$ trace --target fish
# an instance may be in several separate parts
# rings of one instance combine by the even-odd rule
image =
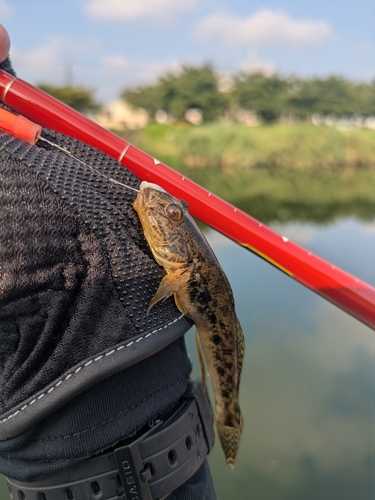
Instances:
[[[146,240],[156,262],[165,270],[165,274],[148,306],[148,312],[159,302],[173,295],[177,308],[195,323],[198,356],[202,372],[202,384],[205,384],[206,365],[211,379],[215,401],[214,417],[218,434],[228,467],[233,468],[238,451],[243,427],[243,419],[239,404],[239,387],[244,354],[244,337],[241,326],[236,314],[233,294],[230,284],[211,247],[188,211],[188,206],[185,201],[174,197],[158,185],[143,180],[133,206],[139,217]]]

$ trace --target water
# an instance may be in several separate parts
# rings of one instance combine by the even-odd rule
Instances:
[[[213,231],[208,231],[207,236],[233,287],[238,314],[246,337],[246,354],[242,379],[241,402],[245,424],[240,452],[234,471],[227,468],[218,441],[210,457],[210,462],[219,499],[254,500],[366,500],[375,497],[375,464],[373,460],[375,445],[375,333],[334,306],[297,283],[259,258]],[[331,262],[375,286],[375,224],[346,219],[324,226],[292,223],[274,224],[272,228]],[[194,374],[199,376],[199,367],[195,351],[194,334],[191,330],[187,335],[187,344],[194,366]],[[0,482],[0,500],[8,498],[4,484]]]
[[[375,333],[371,330],[252,254],[230,242],[222,236],[211,231],[208,238],[225,270],[233,287],[238,313],[246,338],[246,355],[242,380],[241,397],[245,426],[238,460],[233,471],[227,469],[218,441],[210,460],[219,499],[290,500],[335,500],[372,499],[375,495],[374,467],[375,427]],[[323,227],[306,224],[278,224],[273,226],[274,230],[375,286],[375,224],[367,224],[348,219]],[[189,350],[196,365],[193,340],[189,339]]]

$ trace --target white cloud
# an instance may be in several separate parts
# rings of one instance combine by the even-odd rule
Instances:
[[[59,36],[47,38],[44,44],[34,46],[28,50],[20,50],[16,47],[12,47],[10,54],[14,69],[19,77],[33,84],[46,83],[60,85],[68,82],[73,78],[74,84],[79,84],[91,87],[92,82],[90,73],[90,57],[100,50],[100,44],[96,39],[81,41],[69,37]],[[81,61],[85,61],[89,60],[88,64]]]
[[[92,77],[97,83],[96,88],[98,89],[97,96],[100,101],[104,103],[108,103],[116,99],[125,88],[140,85],[145,85],[154,84],[157,78],[168,72],[176,72],[180,70],[181,66],[177,61],[161,61],[145,59],[132,59],[124,57],[119,54],[105,54],[99,58],[95,73]]]
[[[129,70],[129,60],[121,56],[112,55],[108,55],[103,57],[101,63],[102,61],[102,66],[104,70],[109,71],[117,71]]]
[[[4,0],[0,0],[0,18],[1,20],[5,19],[9,17],[14,13],[14,9]]]
[[[74,38],[65,36],[56,36],[49,39],[48,44],[51,48],[57,51],[66,51],[73,54],[76,53],[82,54],[86,54],[95,50],[99,50],[101,46],[99,41],[92,38],[87,40]]]
[[[251,16],[246,18],[220,14],[214,14],[199,22],[193,31],[193,35],[196,39],[205,40],[221,41],[228,45],[237,46],[273,44],[284,43],[295,45],[314,45],[318,44],[332,36],[332,31],[329,25],[323,21],[301,20],[294,19],[287,14],[281,11],[275,11],[264,9],[258,11]]]
[[[361,228],[364,233],[373,234],[375,233],[375,223],[374,221],[372,222],[362,222],[361,224]]]
[[[98,43],[95,41],[78,41],[68,37],[57,36],[48,39],[44,44],[35,47],[27,51],[24,50],[20,51],[15,48],[11,50],[11,58],[14,64],[15,68],[25,68],[29,70],[33,69],[36,73],[40,71],[49,71],[57,68],[61,68],[62,64],[71,58],[66,58],[64,54],[86,54],[98,48]]]
[[[100,62],[102,70],[108,75],[110,74],[118,80],[123,76],[125,81],[125,76],[127,76],[125,85],[149,84],[154,83],[157,78],[167,73],[173,72],[174,73],[178,72],[181,68],[180,64],[175,61],[168,61],[164,62],[149,60],[134,60],[125,58],[119,55],[107,55],[102,57]],[[129,75],[131,75],[131,79],[129,79]]]
[[[103,2],[103,0],[89,0],[86,5],[85,9],[87,14],[91,17],[98,18],[104,20],[130,22],[140,20],[145,20],[157,23],[167,23],[174,19],[183,12],[194,9],[198,6],[198,0],[185,0],[181,2],[174,0],[107,0]]]
[[[62,64],[60,64],[56,56],[56,52],[50,47],[48,45],[44,46],[41,46],[27,52],[14,49],[11,52],[11,59],[17,71],[25,69],[35,71],[35,73],[40,72],[47,72],[55,69]]]
[[[154,59],[131,59],[119,54],[105,54],[99,42],[94,40],[79,41],[66,37],[57,36],[47,40],[43,45],[38,45],[27,51],[15,48],[11,49],[11,58],[15,69],[19,77],[33,84],[44,83],[61,85],[72,79],[75,85],[82,85],[95,90],[97,99],[104,104],[116,99],[125,87],[154,83],[157,78],[168,72],[178,72],[182,66],[175,60],[163,61],[158,61]]]

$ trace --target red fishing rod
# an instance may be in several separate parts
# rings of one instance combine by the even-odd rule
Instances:
[[[191,214],[216,230],[262,257],[302,284],[331,302],[375,330],[375,288],[347,273],[292,242],[287,238],[275,232],[243,212],[114,134],[52,97],[22,80],[0,70],[0,99],[18,113],[41,126],[50,128],[82,141],[102,151],[120,162],[142,180],[152,182],[160,185],[174,196],[186,200]]]

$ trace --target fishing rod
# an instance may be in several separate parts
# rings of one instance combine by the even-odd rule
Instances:
[[[264,259],[306,287],[318,294],[368,326],[375,330],[375,288],[326,261],[274,231],[250,216],[129,143],[71,108],[21,79],[0,70],[0,99],[12,109],[41,126],[56,130],[96,148],[117,160],[142,180],[158,184],[174,196],[186,200],[189,205],[189,212],[196,218]]]

